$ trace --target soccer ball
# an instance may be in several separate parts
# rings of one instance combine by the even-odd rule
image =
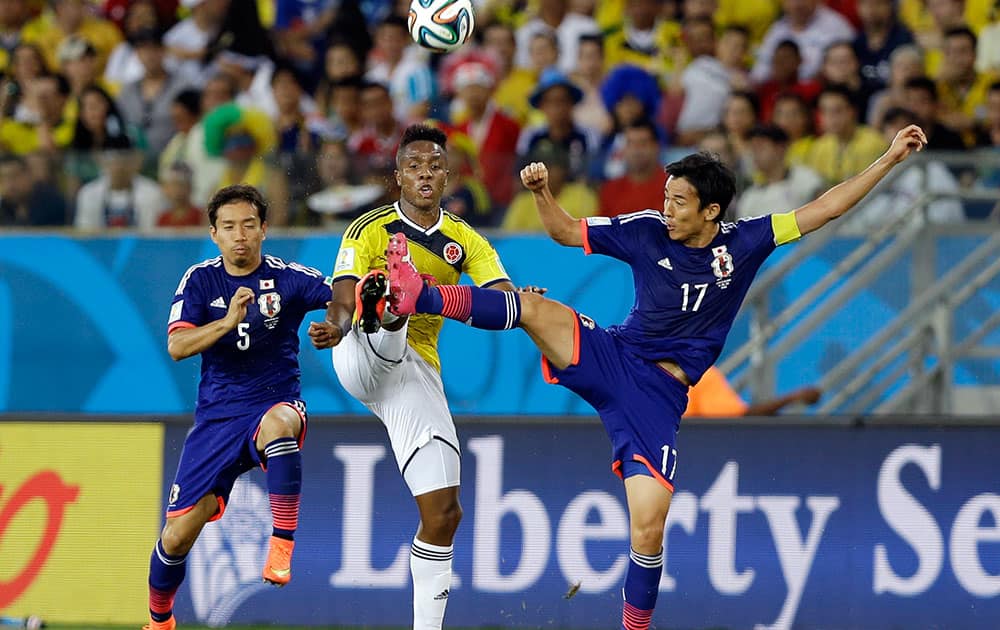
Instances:
[[[456,50],[471,38],[474,28],[474,16],[472,0],[411,0],[408,16],[408,26],[410,34],[417,44],[432,51],[442,53]]]

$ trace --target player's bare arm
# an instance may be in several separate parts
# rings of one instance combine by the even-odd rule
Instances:
[[[534,162],[521,169],[520,175],[523,185],[532,192],[542,222],[547,232],[553,240],[563,245],[573,247],[582,247],[583,243],[579,220],[575,219],[559,206],[548,185],[548,170],[544,163]]]
[[[230,300],[226,315],[219,319],[199,327],[177,329],[168,336],[168,352],[175,361],[179,361],[207,350],[226,334],[236,328],[246,315],[248,306],[255,298],[254,292],[249,287],[239,287]]]
[[[352,278],[344,278],[336,281],[333,286],[332,295],[332,300],[328,303],[325,318],[322,322],[311,322],[307,331],[314,348],[323,349],[335,347],[351,329],[356,304],[355,293],[357,281]]]
[[[815,200],[796,210],[795,215],[800,233],[804,235],[819,229],[830,221],[843,215],[862,199],[890,172],[893,167],[902,162],[913,152],[922,150],[927,143],[927,139],[922,129],[916,125],[910,125],[897,133],[891,145],[882,156],[862,172],[832,188]]]

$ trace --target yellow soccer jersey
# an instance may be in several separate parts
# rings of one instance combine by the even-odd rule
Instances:
[[[496,252],[486,239],[458,217],[442,210],[438,223],[426,230],[406,218],[396,203],[371,210],[353,221],[344,233],[333,273],[334,281],[345,278],[361,279],[369,270],[386,269],[386,251],[390,236],[398,232],[404,233],[408,239],[411,258],[419,273],[432,275],[437,283],[446,285],[457,284],[462,274],[466,273],[477,286],[486,287],[509,279]],[[411,315],[407,336],[408,344],[436,369],[441,370],[436,344],[444,320],[440,315]]]

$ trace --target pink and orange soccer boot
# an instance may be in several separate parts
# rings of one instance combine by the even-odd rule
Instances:
[[[291,578],[290,562],[294,546],[294,541],[271,536],[268,555],[262,574],[263,580],[280,587],[288,583]]]
[[[359,281],[356,286],[356,311],[360,328],[364,333],[373,334],[379,330],[386,305],[386,300],[388,279],[386,273],[380,270],[372,270]]]
[[[142,630],[175,630],[177,626],[175,617],[172,615],[166,622],[157,622],[152,620],[147,624],[143,626]]]
[[[390,311],[397,315],[413,315],[416,311],[416,301],[423,288],[425,279],[418,272],[412,262],[408,249],[407,239],[403,233],[397,233],[390,237],[386,253],[389,276],[389,295],[388,299]]]

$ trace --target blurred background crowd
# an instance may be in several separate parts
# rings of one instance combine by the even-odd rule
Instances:
[[[609,215],[662,206],[663,163],[698,149],[715,152],[737,172],[740,189],[734,215],[747,216],[795,208],[874,161],[897,130],[910,123],[922,124],[935,151],[993,151],[1000,147],[1000,8],[998,0],[664,0],[477,0],[475,42],[450,55],[433,55],[413,44],[406,27],[407,0],[0,0],[0,227],[67,226],[93,231],[132,227],[147,231],[206,224],[203,207],[216,188],[241,181],[260,187],[272,204],[271,225],[337,227],[365,210],[398,198],[393,172],[395,147],[405,124],[431,119],[448,132],[451,176],[443,206],[474,225],[523,232],[542,230],[530,198],[517,184],[517,169],[530,160],[547,162],[554,192],[565,209],[578,216]],[[1000,175],[994,171],[933,162],[898,179],[893,190],[849,218],[859,232],[907,207],[918,189],[941,193],[998,186]],[[992,216],[993,207],[942,199],[931,206],[928,220],[946,222]]]

